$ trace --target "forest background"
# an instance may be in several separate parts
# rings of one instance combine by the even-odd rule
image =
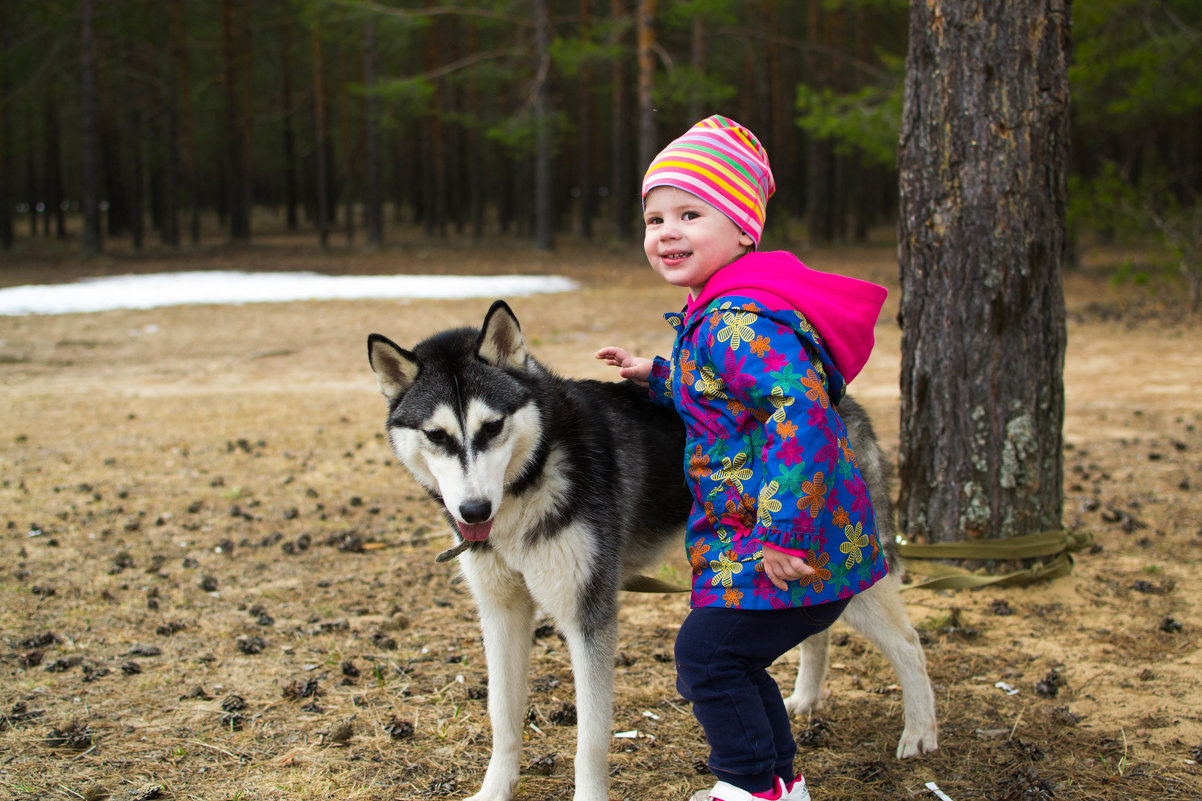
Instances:
[[[234,242],[251,240],[257,229],[311,230],[324,246],[333,233],[348,242],[387,243],[387,230],[415,224],[430,237],[515,237],[549,250],[558,236],[624,242],[637,235],[637,178],[657,148],[708,113],[724,112],[758,132],[771,156],[779,187],[767,236],[788,243],[858,242],[893,225],[897,207],[896,148],[907,42],[908,4],[899,0],[684,0],[513,0],[379,3],[356,0],[118,0],[8,0],[0,6],[0,250],[34,246],[37,238],[80,239],[87,254],[100,252],[106,238],[127,238],[135,250],[156,239],[171,248],[220,232]],[[1202,266],[1202,6],[1190,0],[1094,0],[1074,4],[1073,17],[1071,239],[1137,236],[1161,245],[1149,268],[1185,276],[1196,301]]]

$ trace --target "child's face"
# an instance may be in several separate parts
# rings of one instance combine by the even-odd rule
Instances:
[[[647,257],[653,269],[671,284],[689,289],[694,297],[698,296],[706,283],[713,274],[745,253],[753,244],[752,239],[738,228],[732,220],[713,206],[690,193],[674,187],[657,187],[647,194],[644,217],[646,226],[644,246]]]

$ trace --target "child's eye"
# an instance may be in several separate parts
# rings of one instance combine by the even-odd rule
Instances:
[[[663,222],[662,218],[655,216],[649,217],[644,221],[647,226],[659,224]]]
[[[682,214],[682,217],[685,221],[695,219],[701,216],[698,212],[694,211],[687,211]]]

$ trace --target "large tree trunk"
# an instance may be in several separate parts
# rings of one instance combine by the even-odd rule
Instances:
[[[1067,76],[1071,0],[1015,0],[1005,3],[959,0],[934,4],[916,0],[911,3],[910,41],[899,161],[901,200],[899,231],[902,343],[901,388],[900,519],[902,530],[919,542],[1005,537],[1060,527],[1062,513],[1065,320],[1061,270],[1064,255],[1069,96]]]
[[[93,27],[93,6],[91,0],[81,0],[81,133],[82,201],[84,221],[83,249],[86,256],[96,256],[102,251],[102,239],[100,209],[99,136],[96,42]]]

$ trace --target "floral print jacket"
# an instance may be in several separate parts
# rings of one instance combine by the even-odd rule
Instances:
[[[813,605],[851,596],[866,589],[886,574],[870,500],[836,405],[845,392],[845,383],[818,334],[799,311],[768,309],[751,298],[727,295],[691,312],[665,315],[677,334],[670,360],[656,358],[650,381],[653,400],[675,408],[687,426],[685,469],[694,500],[686,531],[687,552],[693,569],[692,605],[761,610]],[[761,560],[763,543],[801,552],[816,574],[790,583],[787,591],[779,591],[763,572]]]

